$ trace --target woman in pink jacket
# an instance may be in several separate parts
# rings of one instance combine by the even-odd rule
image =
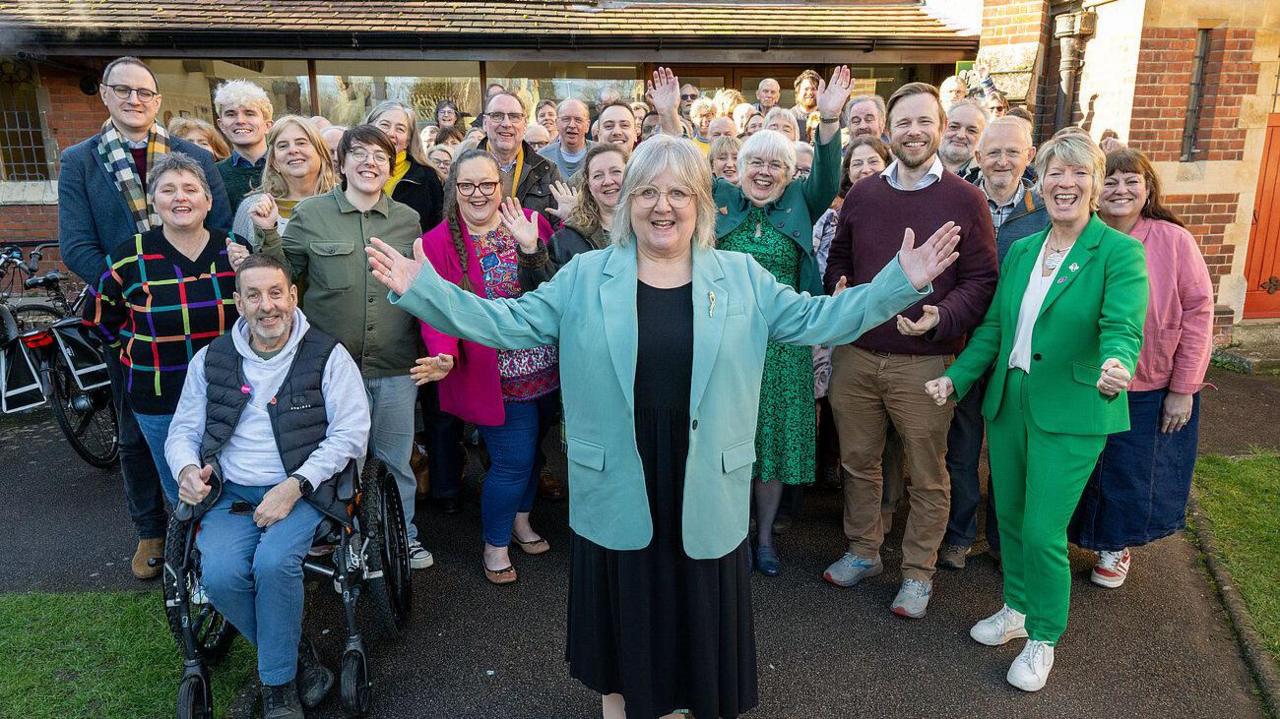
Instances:
[[[1147,157],[1136,149],[1123,148],[1107,154],[1106,177],[1100,199],[1099,215],[1107,224],[1138,239],[1145,247],[1149,284],[1149,305],[1137,370],[1128,391],[1131,430],[1110,436],[1071,525],[1070,539],[1079,546],[1099,552],[1099,560],[1090,577],[1096,585],[1113,588],[1123,584],[1131,565],[1130,549],[1182,530],[1198,445],[1199,394],[1210,359],[1214,296],[1208,269],[1195,240],[1175,214],[1162,205],[1159,181]]]
[[[559,382],[557,349],[554,345],[502,351],[449,336],[423,323],[422,334],[429,357],[420,360],[412,373],[419,383],[438,380],[441,410],[477,425],[492,461],[482,488],[481,511],[485,546],[483,560],[486,579],[495,584],[508,584],[518,579],[507,549],[513,541],[526,555],[548,552],[549,544],[531,527],[530,516],[538,485],[537,447],[557,407]],[[445,188],[444,221],[423,235],[421,245],[426,258],[443,278],[488,299],[519,297],[525,290],[520,280],[548,269],[546,244],[552,228],[538,213],[522,209],[514,198],[504,198],[498,165],[492,156],[481,150],[468,150],[453,163]]]

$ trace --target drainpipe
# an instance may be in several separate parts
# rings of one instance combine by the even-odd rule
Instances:
[[[1074,109],[1079,71],[1083,63],[1083,54],[1085,42],[1094,34],[1096,26],[1096,13],[1089,11],[1056,15],[1054,36],[1060,43],[1059,90],[1059,100],[1056,108],[1055,127],[1060,128],[1071,123]]]

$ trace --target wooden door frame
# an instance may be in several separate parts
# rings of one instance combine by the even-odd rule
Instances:
[[[1280,301],[1272,307],[1258,308],[1256,299],[1251,304],[1250,297],[1258,297],[1262,283],[1268,280],[1262,276],[1271,273],[1280,274],[1280,218],[1273,218],[1273,213],[1280,213],[1280,113],[1273,113],[1268,116],[1266,128],[1267,139],[1259,167],[1245,266],[1246,291],[1243,312],[1243,319],[1269,319],[1280,318]],[[1269,226],[1275,229],[1265,238],[1260,234]]]

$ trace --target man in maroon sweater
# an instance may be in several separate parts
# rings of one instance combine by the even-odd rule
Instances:
[[[992,222],[982,191],[945,169],[936,154],[946,119],[934,86],[912,82],[899,89],[887,102],[893,161],[883,173],[859,181],[845,196],[824,279],[829,291],[844,277],[849,286],[869,282],[880,268],[892,260],[906,232],[923,241],[946,222],[956,222],[962,230],[958,261],[933,283],[933,293],[895,318],[834,351],[829,395],[840,439],[842,463],[850,475],[845,483],[844,526],[849,550],[826,570],[823,577],[837,586],[850,586],[883,570],[879,554],[884,535],[881,517],[881,457],[890,421],[902,438],[910,480],[910,512],[903,539],[902,586],[891,607],[896,615],[923,618],[931,592],[937,552],[948,521],[950,484],[944,461],[952,405],[937,407],[922,390],[925,382],[941,373],[985,314],[995,291],[998,269]]]

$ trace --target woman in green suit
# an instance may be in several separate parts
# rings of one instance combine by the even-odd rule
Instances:
[[[608,248],[577,255],[549,281],[516,299],[484,299],[441,279],[430,265],[404,257],[376,239],[369,253],[374,276],[389,287],[393,303],[448,334],[500,349],[558,344],[567,444],[572,541],[567,654],[572,675],[603,696],[603,716],[652,719],[685,707],[700,717],[736,717],[758,703],[746,540],[757,411],[768,341],[807,345],[849,341],[910,305],[955,258],[956,231],[950,222],[917,248],[908,236],[900,253],[871,283],[845,290],[837,297],[812,297],[787,287],[746,254],[713,250],[716,214],[708,165],[692,142],[660,135],[641,143],[627,167]]]
[[[962,396],[990,369],[991,377],[983,403],[1003,557],[1005,604],[998,613],[977,623],[969,633],[977,642],[994,646],[1025,636],[1028,642],[1007,673],[1007,680],[1023,691],[1042,689],[1054,661],[1054,646],[1066,627],[1071,583],[1066,529],[1109,434],[1129,430],[1128,404],[1123,396],[1137,364],[1148,295],[1144,250],[1138,241],[1105,225],[1094,213],[1103,182],[1106,158],[1087,135],[1073,133],[1047,142],[1037,153],[1036,167],[1051,222],[1046,230],[1016,242],[1005,256],[995,297],[984,320],[945,375],[926,384],[926,389],[939,404]]]

